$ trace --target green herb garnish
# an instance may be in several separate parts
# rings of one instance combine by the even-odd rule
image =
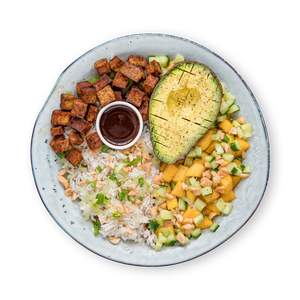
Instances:
[[[99,166],[97,166],[95,170],[96,170],[96,174],[97,172],[98,174],[102,172],[103,169]]]
[[[120,212],[116,211],[112,213],[112,217],[116,219],[121,217],[122,215]]]
[[[142,157],[139,156],[137,157],[131,161],[127,160],[123,161],[128,165],[126,166],[137,166],[141,161],[142,163]]]
[[[159,222],[158,224],[157,220],[153,219],[154,220],[150,220],[148,225],[150,230],[155,231],[159,226]]]
[[[91,181],[89,184],[89,186],[93,188],[94,190],[96,187],[96,181]]]
[[[59,152],[58,151],[57,156],[61,159],[65,158],[66,153],[64,152]]]
[[[96,220],[92,221],[93,227],[93,231],[95,236],[98,236],[100,232],[101,226],[101,224],[98,218]]]
[[[230,139],[229,138],[226,134],[223,139],[224,142],[227,143],[228,143]]]
[[[96,203],[100,205],[104,205],[108,203],[109,199],[102,193],[98,193],[96,196]]]
[[[91,84],[93,84],[97,82],[100,78],[100,76],[98,75],[93,75],[95,76],[91,76],[88,80]]]
[[[138,180],[138,185],[141,187],[145,186],[144,185],[144,177],[139,177]]]
[[[122,190],[119,194],[119,200],[122,201],[123,201],[127,198],[128,192],[127,190]]]
[[[108,153],[110,149],[107,145],[103,144],[101,147],[101,152],[106,153]]]

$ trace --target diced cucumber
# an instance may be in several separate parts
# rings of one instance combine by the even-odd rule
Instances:
[[[191,150],[188,154],[187,156],[193,158],[197,158],[201,157],[202,151],[203,150],[199,147],[197,146]]]
[[[240,111],[240,109],[239,105],[235,104],[233,104],[229,109],[227,113],[230,114],[232,114],[236,112]]]
[[[193,187],[200,187],[200,182],[195,179],[195,177],[190,177],[189,180],[189,185]]]
[[[204,196],[208,196],[208,195],[212,194],[212,188],[209,186],[205,187],[204,186],[201,190],[201,194]]]
[[[167,237],[166,237],[161,233],[159,233],[158,237],[158,241],[163,244],[167,242]]]
[[[177,241],[176,242],[176,238],[174,234],[175,233],[171,233],[167,238],[167,240],[164,244],[167,246],[173,246],[175,245]]]
[[[226,202],[221,198],[219,198],[216,203],[216,207],[225,215],[231,214],[230,213],[233,207],[232,203],[228,202]]]
[[[160,233],[161,233],[166,237],[167,237],[171,234],[173,234],[173,232],[171,228],[167,227],[163,227],[159,229]]]
[[[160,186],[156,191],[157,194],[162,197],[165,197],[167,192],[167,187],[163,186]]]
[[[230,139],[228,135],[225,135],[223,139],[224,142],[227,143],[231,140]]]
[[[171,211],[166,210],[162,209],[160,212],[160,217],[164,220],[171,220],[173,216]]]
[[[159,226],[162,226],[164,222],[164,221],[160,216],[156,217],[155,221],[156,220],[158,222]]]
[[[201,234],[201,229],[199,228],[197,228],[193,230],[191,234],[193,238],[198,238]]]
[[[204,210],[203,209],[206,205],[207,204],[203,201],[199,199],[197,199],[194,203],[194,207],[200,211]]]
[[[208,162],[212,162],[215,158],[215,157],[211,155],[207,155],[205,158],[206,161]]]
[[[242,125],[241,124],[241,128],[243,133],[243,137],[246,138],[250,138],[252,136],[253,130],[253,129],[250,123],[247,123]]]
[[[233,161],[234,157],[234,155],[230,153],[224,153],[222,156],[224,160],[228,161],[229,162]]]
[[[202,221],[204,217],[201,213],[193,219],[194,223],[197,225],[199,225]]]
[[[239,151],[240,150],[240,146],[239,142],[235,140],[235,141],[230,144],[231,149],[234,151]]]
[[[159,55],[155,56],[149,56],[148,59],[149,63],[154,60],[155,60],[159,63],[161,67],[165,68],[169,65],[169,61],[170,61],[169,57],[164,55]]]
[[[218,225],[220,224],[214,223],[210,226],[210,231],[214,232],[218,230],[217,229],[221,226]]]
[[[242,173],[240,168],[238,167],[236,163],[230,163],[227,167],[228,170],[231,175],[240,175]]]
[[[178,206],[179,210],[184,211],[187,209],[187,203],[183,198],[179,198],[178,202]]]
[[[157,241],[154,247],[154,250],[158,251],[161,250],[161,249],[163,245],[164,244],[159,241]]]
[[[215,144],[215,149],[218,155],[219,154],[223,154],[224,152],[224,150],[222,146],[220,145],[222,144],[217,144],[219,143]]]
[[[172,61],[172,62],[176,63],[183,62],[185,59],[183,55],[179,54],[178,53]]]
[[[226,98],[226,93],[225,93],[221,103],[220,110],[221,115],[223,115],[227,114],[230,108],[235,102],[235,97],[233,96],[229,93],[227,93],[228,96],[229,94],[232,96],[229,96]]]
[[[250,173],[251,171],[250,167],[246,165],[242,164],[241,163],[240,168],[243,173]]]
[[[211,169],[213,169],[214,170],[218,168],[218,165],[216,161],[215,160],[210,163]]]

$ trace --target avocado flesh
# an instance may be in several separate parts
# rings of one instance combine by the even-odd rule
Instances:
[[[151,96],[149,110],[149,118],[151,138],[155,155],[162,161],[166,163],[173,163],[182,158],[188,153],[193,145],[203,136],[216,120],[220,107],[222,96],[222,87],[216,75],[206,66],[200,63],[194,62],[183,62],[178,64],[171,70],[161,78]]]

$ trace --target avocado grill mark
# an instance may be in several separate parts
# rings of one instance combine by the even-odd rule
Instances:
[[[159,118],[163,120],[168,121],[167,119],[158,115],[151,113],[152,116]]]

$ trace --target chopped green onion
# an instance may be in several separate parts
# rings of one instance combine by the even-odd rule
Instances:
[[[88,80],[91,84],[93,84],[97,82],[100,78],[100,76],[98,75],[93,75],[95,76],[91,76]]]
[[[138,185],[141,187],[145,186],[144,185],[144,177],[140,177],[139,179],[138,177]]]
[[[120,212],[116,211],[112,213],[112,217],[116,219],[121,217],[122,215]]]
[[[89,184],[89,186],[93,188],[94,190],[96,187],[96,181],[91,181]]]
[[[66,153],[64,152],[59,152],[58,151],[57,156],[61,159],[65,158]]]
[[[223,139],[224,142],[227,143],[231,140],[229,138],[226,134]]]
[[[120,201],[124,201],[127,197],[128,191],[126,190],[122,190],[119,194],[119,199]]]
[[[93,227],[93,231],[95,236],[98,236],[100,232],[101,224],[98,218],[94,221],[92,221]]]
[[[142,157],[139,156],[137,157],[131,161],[127,160],[123,161],[128,165],[126,166],[137,166],[141,161],[142,163]]]
[[[104,205],[108,203],[109,199],[102,193],[98,193],[96,196],[96,203],[100,205]]]
[[[101,147],[101,152],[106,153],[108,153],[110,149],[107,145],[103,144]]]
[[[159,226],[159,224],[157,220],[153,219],[154,220],[150,220],[148,225],[150,230],[155,231]]]
[[[97,166],[96,169],[96,173],[98,173],[98,174],[102,172],[103,169],[99,166]]]

